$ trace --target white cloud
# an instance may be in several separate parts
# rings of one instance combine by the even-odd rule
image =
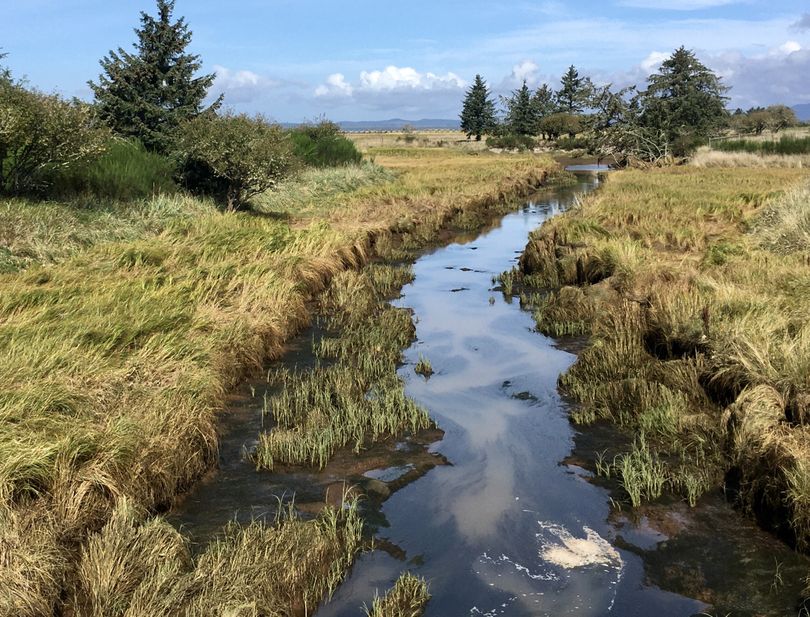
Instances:
[[[389,108],[401,110],[416,114],[443,111],[453,107],[461,100],[466,82],[453,72],[442,74],[430,72],[421,72],[411,67],[399,67],[391,65],[381,70],[364,70],[360,72],[357,80],[350,83],[342,73],[331,74],[324,83],[316,87],[314,92],[317,100],[330,101],[334,104],[355,104],[368,109],[381,110]]]
[[[214,70],[216,77],[211,92],[216,94],[225,93],[227,103],[249,103],[254,101],[270,90],[278,86],[280,82],[261,76],[249,70],[232,70],[216,64]]]
[[[788,55],[802,50],[802,46],[798,42],[790,40],[791,41],[787,41],[772,51],[772,55]]]
[[[657,70],[665,60],[669,58],[671,54],[657,51],[652,51],[640,64],[641,69],[648,75],[651,74]]]
[[[525,81],[531,87],[538,85],[540,80],[539,71],[539,65],[533,61],[529,60],[524,60],[513,67],[509,80],[513,85],[520,86]]]
[[[353,92],[353,87],[345,80],[345,76],[341,73],[334,73],[327,78],[326,83],[318,86],[315,91],[315,97],[334,96],[351,96]]]

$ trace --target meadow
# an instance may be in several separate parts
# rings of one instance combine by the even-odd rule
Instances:
[[[403,252],[429,241],[448,223],[475,226],[489,213],[547,181],[555,167],[552,160],[533,156],[476,154],[450,148],[369,149],[370,162],[357,166],[307,170],[256,200],[252,211],[222,212],[213,202],[176,193],[129,201],[104,203],[79,198],[59,203],[14,199],[0,203],[0,265],[0,614],[38,615],[64,609],[79,614],[148,614],[158,590],[171,588],[183,607],[217,599],[221,611],[244,599],[244,614],[265,614],[256,588],[220,592],[198,590],[207,568],[219,568],[216,561],[192,561],[176,536],[155,515],[217,462],[217,415],[234,386],[284,351],[284,342],[310,321],[310,303],[338,274],[361,267],[373,254]],[[275,531],[253,526],[230,531],[210,559],[219,559],[217,551],[264,551],[278,537]],[[121,562],[138,573],[130,580],[85,583]],[[328,527],[348,553],[357,545],[345,535],[356,524],[349,516]],[[303,587],[292,586],[288,604],[298,611],[314,602]],[[322,596],[336,580],[328,555],[310,570],[326,568],[328,585],[312,587]],[[312,535],[310,524],[291,521],[287,527]],[[109,609],[112,596],[125,598],[116,610]],[[166,566],[161,557],[167,550],[177,557]],[[106,599],[93,596],[100,588],[110,591]],[[340,375],[334,376],[335,388],[343,388]],[[339,560],[341,573],[352,559]]]
[[[694,505],[704,492],[723,486],[742,508],[801,549],[810,549],[810,308],[810,177],[801,165],[749,166],[737,154],[709,153],[713,165],[705,166],[706,154],[698,155],[696,165],[615,172],[600,191],[533,234],[515,277],[523,287],[553,289],[535,306],[538,329],[554,334],[589,334],[589,344],[570,371],[559,379],[562,390],[577,401],[571,418],[582,425],[605,420],[623,426],[635,440],[630,450],[607,451],[596,462],[597,474],[615,479],[633,506],[672,492]]]

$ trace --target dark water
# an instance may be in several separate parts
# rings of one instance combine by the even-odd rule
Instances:
[[[567,461],[577,446],[577,437],[556,387],[557,379],[576,359],[552,340],[534,332],[532,316],[493,288],[492,277],[513,266],[526,243],[528,233],[600,183],[597,174],[583,173],[577,186],[546,192],[473,241],[453,244],[421,257],[414,265],[415,279],[396,303],[414,310],[418,340],[406,353],[408,363],[400,370],[410,396],[427,408],[446,435],[431,448],[451,461],[394,493],[381,507],[385,522],[376,536],[402,550],[363,554],[332,602],[318,612],[319,617],[355,616],[406,569],[426,578],[433,596],[426,615],[438,617],[475,615],[689,616],[708,609],[708,603],[731,608],[732,615],[795,614],[796,585],[773,585],[776,572],[787,583],[810,571],[809,563],[744,520],[717,498],[693,511],[678,504],[634,518],[611,516],[610,493],[589,481],[589,472]],[[314,473],[283,477],[253,472],[237,453],[256,436],[257,409],[248,396],[242,410],[227,420],[232,427],[223,444],[223,470],[196,489],[173,515],[173,519],[203,540],[236,514],[243,520],[274,509],[277,494],[337,480],[340,474],[314,481]],[[412,370],[421,353],[431,361],[435,374],[427,381]],[[288,362],[304,362],[306,353]]]

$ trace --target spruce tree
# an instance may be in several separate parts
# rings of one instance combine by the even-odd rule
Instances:
[[[592,87],[590,80],[586,77],[580,77],[578,71],[572,64],[561,79],[561,87],[556,96],[559,111],[570,114],[579,114],[585,107],[591,91]]]
[[[537,89],[532,98],[532,103],[538,119],[539,120],[555,112],[555,108],[554,93],[547,84],[544,84]]]
[[[727,121],[724,92],[728,91],[719,77],[699,61],[694,52],[680,47],[661,66],[657,72],[649,77],[647,90],[641,95],[643,113],[640,122],[645,126],[659,131],[675,155],[685,155],[701,140],[708,137]]]
[[[467,92],[460,117],[462,130],[464,130],[468,138],[474,136],[477,142],[481,140],[482,135],[493,130],[496,125],[494,102],[490,99],[490,93],[486,84],[480,75],[476,75],[474,82]]]
[[[174,0],[157,0],[157,18],[141,11],[141,26],[136,31],[135,54],[119,48],[100,60],[103,71],[96,83],[90,82],[102,118],[119,134],[140,139],[145,146],[152,151],[165,152],[170,147],[173,133],[180,124],[204,112],[203,101],[215,78],[214,73],[195,77],[201,66],[200,56],[185,52],[193,36],[183,17],[173,22]],[[207,110],[216,110],[221,104],[222,96]]]
[[[510,132],[517,135],[535,135],[537,130],[537,118],[533,104],[531,92],[525,80],[520,89],[513,91],[512,96],[506,100],[507,111],[506,122]]]

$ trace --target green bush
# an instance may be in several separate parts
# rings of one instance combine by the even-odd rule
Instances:
[[[777,141],[762,140],[760,141],[742,139],[738,140],[717,141],[712,144],[716,150],[731,152],[746,152],[758,154],[774,154],[785,155],[810,154],[810,137],[797,138],[793,137],[783,136]]]
[[[486,141],[487,146],[491,148],[500,148],[510,150],[529,150],[534,148],[536,144],[535,139],[531,136],[509,133],[502,135],[488,137]]]
[[[297,164],[290,137],[279,125],[270,123],[260,116],[253,117],[228,113],[222,116],[203,115],[181,126],[178,142],[179,155],[182,161],[183,177],[185,183],[191,190],[208,193],[221,200],[230,212],[246,205],[250,199],[276,186],[280,180],[291,173]]]
[[[51,194],[63,196],[82,194],[90,194],[99,198],[120,201],[129,201],[152,196],[156,194],[170,194],[176,192],[177,187],[173,179],[175,172],[175,166],[171,160],[158,154],[148,152],[139,142],[120,139],[114,139],[108,145],[105,154],[85,166],[73,168],[58,174],[54,179]]]
[[[91,108],[85,104],[66,101],[56,95],[47,95],[34,90],[27,89],[4,74],[0,82],[0,193],[15,195],[46,192],[55,176],[62,172],[73,169],[96,158],[103,153],[109,132],[98,123]]]
[[[359,163],[363,157],[353,142],[344,136],[338,126],[331,122],[323,121],[313,125],[303,125],[291,130],[290,135],[296,157],[301,160],[304,165],[315,167],[331,167]]]

